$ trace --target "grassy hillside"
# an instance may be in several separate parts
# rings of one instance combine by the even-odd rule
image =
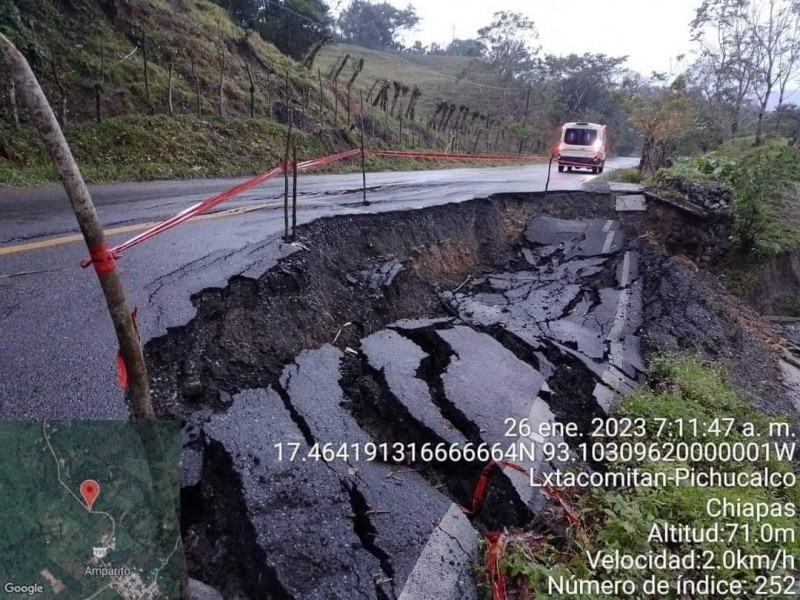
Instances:
[[[60,120],[89,182],[171,178],[248,175],[272,166],[280,160],[290,116],[298,136],[299,154],[305,159],[359,145],[359,92],[367,93],[378,78],[392,78],[423,91],[413,123],[399,110],[393,115],[367,105],[363,126],[368,147],[435,149],[439,151],[516,153],[522,140],[528,153],[541,153],[547,148],[549,128],[532,117],[524,128],[518,120],[524,111],[524,91],[496,89],[496,77],[483,61],[462,57],[398,55],[345,46],[327,47],[312,69],[306,69],[257,35],[235,25],[222,8],[208,0],[0,0],[0,29],[25,54]],[[55,180],[55,173],[18,97],[20,126],[15,125],[9,94],[0,101],[0,185],[31,185]],[[430,117],[441,100],[468,112],[447,121],[446,131],[431,126]],[[329,74],[338,58],[349,52],[353,59],[334,85]],[[355,62],[363,56],[366,65],[349,97],[345,88]],[[398,162],[376,161],[374,168],[398,168]],[[407,108],[410,94],[398,104]]]
[[[317,64],[323,75],[330,74],[346,55],[350,57],[338,80],[341,86],[345,86],[359,60],[364,58],[364,66],[352,89],[368,94],[377,80],[384,79],[401,82],[412,89],[417,85],[422,93],[418,103],[417,117],[426,122],[441,102],[469,108],[470,114],[479,113],[506,130],[518,146],[520,139],[525,139],[525,151],[544,155],[558,138],[560,125],[566,118],[564,102],[559,95],[562,91],[558,82],[531,85],[528,99],[528,87],[521,83],[500,83],[497,74],[485,60],[479,58],[451,56],[423,55],[379,51],[343,44],[327,46],[320,54]],[[615,145],[612,149],[627,154],[633,151],[637,135],[622,113],[612,111],[604,116],[590,112],[580,118],[597,119],[609,124],[614,133]],[[514,143],[509,141],[505,149],[513,151]],[[404,107],[408,101],[407,97],[401,100]]]
[[[273,165],[281,158],[291,108],[301,156],[311,157],[356,146],[359,135],[347,126],[345,93],[340,90],[336,95],[330,82],[296,63],[258,35],[236,26],[219,6],[207,0],[1,0],[0,5],[0,29],[25,54],[59,118],[63,118],[62,100],[66,99],[65,132],[89,181],[143,180],[161,178],[246,175]],[[0,102],[0,184],[25,185],[55,181],[54,173],[19,98],[21,127],[15,128],[8,94]],[[438,136],[409,128],[383,116],[364,120],[368,145],[398,148],[440,145]],[[173,117],[167,116],[171,70]],[[253,106],[256,118],[251,118],[250,74],[254,85]],[[100,122],[96,122],[98,98],[100,106]]]
[[[59,80],[65,89],[68,107],[68,122],[79,122],[95,118],[95,84],[101,84],[101,111],[104,117],[135,113],[166,113],[169,69],[173,63],[174,103],[176,113],[194,112],[196,75],[200,84],[202,113],[209,115],[219,113],[219,80],[223,81],[224,114],[228,116],[249,116],[249,92],[248,65],[254,77],[256,112],[262,116],[271,112],[269,103],[279,100],[285,85],[285,73],[290,73],[290,97],[298,99],[304,88],[317,88],[314,79],[270,44],[234,25],[223,9],[207,0],[6,0],[0,6],[0,28],[26,55],[52,103],[57,105],[60,99]],[[144,64],[145,48],[148,60],[148,78],[146,87]]]
[[[249,120],[233,118],[202,120],[188,114],[171,118],[164,115],[112,117],[99,124],[88,123],[68,129],[70,145],[86,180],[90,182],[156,180],[248,175],[264,171],[281,162],[284,150],[286,128],[268,119]],[[7,143],[6,149],[13,160],[0,160],[0,182],[10,185],[32,185],[56,181],[56,173],[37,136],[31,131],[29,135],[13,136]],[[335,144],[334,140],[300,131],[295,137],[299,156],[306,158],[323,155]]]

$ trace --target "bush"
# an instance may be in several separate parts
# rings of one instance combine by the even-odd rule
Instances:
[[[800,244],[800,235],[795,224],[787,219],[788,203],[792,201],[790,190],[800,179],[800,153],[786,145],[759,148],[741,160],[726,173],[735,192],[736,203],[735,218],[731,241],[742,251],[752,251],[764,255],[773,255],[794,249]]]
[[[638,184],[642,182],[644,178],[643,173],[637,168],[630,168],[626,169],[618,169],[610,172],[607,178],[608,181]]]
[[[669,168],[660,169],[653,177],[653,187],[667,195],[673,194],[677,188],[691,189],[693,184],[715,183],[731,191],[734,198],[734,218],[730,241],[741,252],[767,256],[793,250],[800,245],[800,232],[797,224],[787,217],[791,212],[790,203],[798,200],[792,197],[792,189],[800,180],[800,151],[791,147],[782,139],[771,139],[763,146],[755,147],[744,138],[731,141],[720,150],[697,158],[680,158]],[[677,180],[681,186],[674,185]]]

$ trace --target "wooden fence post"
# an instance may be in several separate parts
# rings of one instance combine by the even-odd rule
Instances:
[[[292,178],[293,182],[292,189],[292,212],[291,237],[292,241],[296,241],[297,215],[297,181],[298,177],[297,164],[297,150],[296,143],[293,139],[292,144]]]

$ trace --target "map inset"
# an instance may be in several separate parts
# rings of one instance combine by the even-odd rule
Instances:
[[[179,598],[182,555],[178,510],[180,445],[179,424],[174,422],[0,422],[0,597],[56,597],[106,600],[114,598],[145,599]]]

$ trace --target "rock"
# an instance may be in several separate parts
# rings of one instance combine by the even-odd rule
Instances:
[[[691,182],[680,176],[672,176],[659,181],[655,194],[662,197],[676,197],[681,198],[690,204],[702,209],[706,212],[711,212],[723,214],[728,212],[732,202],[731,192],[723,186],[705,182]]]
[[[615,209],[618,212],[639,212],[646,211],[647,207],[644,195],[617,195]]]
[[[188,595],[191,600],[223,600],[223,596],[214,588],[200,581],[190,578],[188,581]]]
[[[199,485],[202,473],[202,469],[203,455],[201,451],[190,447],[185,447],[182,452],[181,465],[181,488]]]
[[[226,406],[230,406],[233,401],[232,395],[228,392],[224,390],[220,390],[219,395],[219,402]]]
[[[203,387],[201,382],[197,379],[190,379],[184,383],[181,389],[182,396],[187,399],[191,399],[201,395],[203,391]]]
[[[215,379],[220,379],[224,377],[224,369],[219,365],[215,363],[210,363],[207,367],[209,374]]]

